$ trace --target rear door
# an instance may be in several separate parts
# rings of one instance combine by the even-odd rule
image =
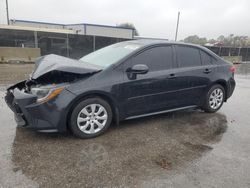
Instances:
[[[180,45],[176,45],[175,47],[177,60],[178,64],[178,73],[177,73],[180,80],[181,80],[186,83],[187,88],[182,92],[183,96],[181,100],[182,105],[186,106],[199,104],[202,96],[207,86],[209,85],[210,81],[209,77],[213,74],[214,70],[213,69],[210,65],[204,65],[202,62],[201,53],[200,49],[192,46]]]
[[[217,75],[218,73],[217,67],[218,68],[217,60],[212,56],[204,50],[200,49],[201,60],[202,64],[202,69],[203,77],[207,82],[207,88],[204,89],[202,95],[205,96],[209,88],[210,86],[211,88],[211,84],[216,78],[221,77]]]

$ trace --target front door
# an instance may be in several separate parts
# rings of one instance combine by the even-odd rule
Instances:
[[[127,61],[124,65],[124,83],[120,85],[120,90],[123,97],[123,108],[126,113],[125,116],[127,117],[156,112],[178,107],[178,102],[180,99],[181,90],[186,87],[184,83],[178,82],[178,78],[175,74],[176,68],[174,55],[172,46],[159,46],[147,49],[136,55]],[[129,73],[126,70],[138,64],[142,64],[147,65],[149,69],[148,73],[144,74],[137,74],[133,76]]]

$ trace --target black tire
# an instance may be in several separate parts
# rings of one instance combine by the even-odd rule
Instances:
[[[213,113],[218,111],[220,109],[224,102],[225,98],[225,90],[223,86],[219,84],[215,84],[217,85],[213,85],[209,90],[207,93],[204,104],[202,108],[205,112],[209,113]],[[222,94],[222,98],[221,105],[220,103],[217,107],[213,108],[211,106],[210,102],[210,98],[211,94],[217,89],[221,90],[223,95]]]
[[[92,138],[100,135],[106,131],[110,125],[112,121],[112,111],[110,105],[104,100],[100,98],[96,97],[92,98],[88,98],[82,101],[74,107],[70,117],[70,128],[73,134],[78,137],[81,138]],[[105,113],[107,113],[107,119],[105,124],[98,132],[94,133],[84,133],[86,132],[83,132],[87,130],[81,131],[78,125],[78,121],[77,120],[81,111],[86,107],[87,109],[87,107],[92,104],[102,105],[101,106],[106,110]],[[97,125],[95,124],[94,126],[96,127]],[[91,121],[90,119],[89,121]]]

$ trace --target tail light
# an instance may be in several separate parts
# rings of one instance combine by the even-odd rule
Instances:
[[[230,72],[235,73],[236,69],[236,67],[235,66],[231,66],[229,70]]]

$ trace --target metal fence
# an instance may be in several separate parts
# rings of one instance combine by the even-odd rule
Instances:
[[[33,31],[15,30],[4,29],[0,30],[0,46],[9,47],[18,47],[41,48],[41,55],[46,55],[51,53],[73,58],[77,59],[89,53],[108,45],[122,41],[127,39],[107,37],[95,36],[72,34],[58,33],[47,32]]]
[[[224,46],[220,47],[212,46],[213,47],[208,46],[204,46],[211,50],[215,53],[220,56],[240,56],[242,57],[242,61],[250,61],[250,47],[222,47]]]

